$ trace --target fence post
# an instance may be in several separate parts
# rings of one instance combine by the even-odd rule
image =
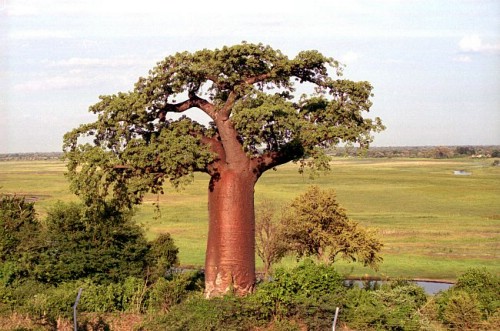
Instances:
[[[335,331],[336,329],[336,325],[339,311],[339,307],[336,307],[335,314],[332,327],[332,331]]]
[[[74,331],[77,331],[77,306],[80,299],[81,294],[83,289],[81,288],[80,288],[77,295],[75,302],[74,306],[73,304],[73,308],[74,326]]]

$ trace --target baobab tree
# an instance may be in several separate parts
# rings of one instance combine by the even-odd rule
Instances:
[[[328,168],[328,160],[323,149],[344,142],[366,146],[372,141],[372,133],[384,129],[379,119],[363,118],[371,106],[372,87],[367,81],[357,82],[341,79],[342,65],[314,50],[302,51],[293,60],[268,45],[244,43],[219,49],[177,53],[164,59],[144,77],[139,78],[132,91],[102,97],[89,110],[97,115],[95,123],[85,124],[64,135],[64,148],[71,188],[90,206],[99,203],[115,203],[127,208],[140,203],[146,192],[161,193],[165,182],[170,181],[175,187],[189,182],[195,172],[204,172],[210,176],[208,191],[209,224],[205,267],[206,297],[221,295],[231,290],[240,295],[251,292],[255,282],[255,241],[254,186],[263,172],[290,161],[300,162],[300,170],[309,167],[314,170]],[[209,123],[200,123],[185,115],[188,110],[198,111],[209,117]],[[172,113],[181,114],[180,118],[173,119]]]

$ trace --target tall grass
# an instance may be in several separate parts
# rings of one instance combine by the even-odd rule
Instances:
[[[295,164],[287,164],[264,174],[255,187],[256,205],[265,200],[274,201],[278,206],[283,205],[306,190],[311,185],[335,189],[340,203],[347,211],[351,218],[371,228],[376,228],[385,245],[383,250],[384,262],[377,273],[358,265],[340,262],[336,265],[342,273],[357,276],[403,277],[453,280],[470,267],[483,267],[496,274],[500,273],[500,167],[492,167],[492,160],[459,159],[443,160],[417,159],[339,159],[332,161],[332,171],[313,180],[306,174],[300,175]],[[180,249],[180,260],[183,265],[203,266],[207,229],[207,202],[208,176],[196,173],[193,183],[179,192],[167,186],[165,195],[158,196],[148,195],[137,211],[136,220],[143,225],[148,236],[152,238],[162,232],[170,232]],[[58,200],[69,200],[76,199],[69,193],[67,182],[63,175],[64,163],[56,161],[29,161],[25,162],[0,162],[0,192],[23,194],[37,199],[37,209],[42,217],[50,205]],[[155,218],[153,204],[159,200],[162,214]],[[468,170],[472,176],[455,176],[453,170]],[[289,257],[283,261],[283,265],[293,265],[294,259]]]

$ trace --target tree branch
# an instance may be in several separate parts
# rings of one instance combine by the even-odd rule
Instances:
[[[173,104],[167,103],[164,107],[160,109],[160,112],[169,112],[180,113],[184,112],[189,109],[194,108],[198,108],[200,109],[213,119],[214,119],[216,114],[214,105],[208,101],[197,96],[194,92],[189,92],[189,99],[179,103]]]
[[[244,79],[244,83],[248,84],[249,85],[254,84],[259,82],[263,82],[265,80],[270,77],[270,73],[266,73],[264,74],[263,74],[251,77]]]
[[[275,167],[286,163],[292,160],[290,156],[284,153],[280,152],[273,151],[261,155],[252,159],[252,163],[253,167],[259,176],[263,174],[266,171]]]

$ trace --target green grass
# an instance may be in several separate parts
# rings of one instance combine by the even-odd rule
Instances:
[[[305,191],[309,185],[318,185],[322,188],[334,188],[341,204],[352,218],[367,226],[378,229],[381,239],[385,245],[383,250],[384,262],[377,273],[356,264],[339,262],[337,266],[342,273],[354,276],[404,277],[453,280],[470,267],[484,267],[496,274],[500,274],[500,167],[491,167],[493,160],[456,159],[446,160],[414,159],[339,159],[333,160],[332,171],[314,180],[305,175],[298,174],[296,165],[290,164],[279,167],[278,171],[270,171],[262,176],[255,188],[256,204],[268,199],[279,205],[284,204]],[[196,174],[194,183],[180,192],[167,187],[165,196],[147,196],[143,205],[138,208],[136,220],[143,225],[148,237],[152,238],[161,232],[170,232],[180,249],[181,263],[185,265],[202,266],[205,254],[207,226],[207,197],[208,175]],[[0,162],[0,192],[23,194],[37,199],[37,210],[42,217],[51,204],[58,200],[66,201],[76,199],[69,193],[67,182],[63,175],[65,165],[57,161],[28,161],[24,162]],[[159,198],[161,208],[161,216],[155,220],[153,204]],[[472,176],[454,176],[453,171],[462,169],[472,172]],[[294,258],[286,258],[281,265],[290,266],[294,264]]]

